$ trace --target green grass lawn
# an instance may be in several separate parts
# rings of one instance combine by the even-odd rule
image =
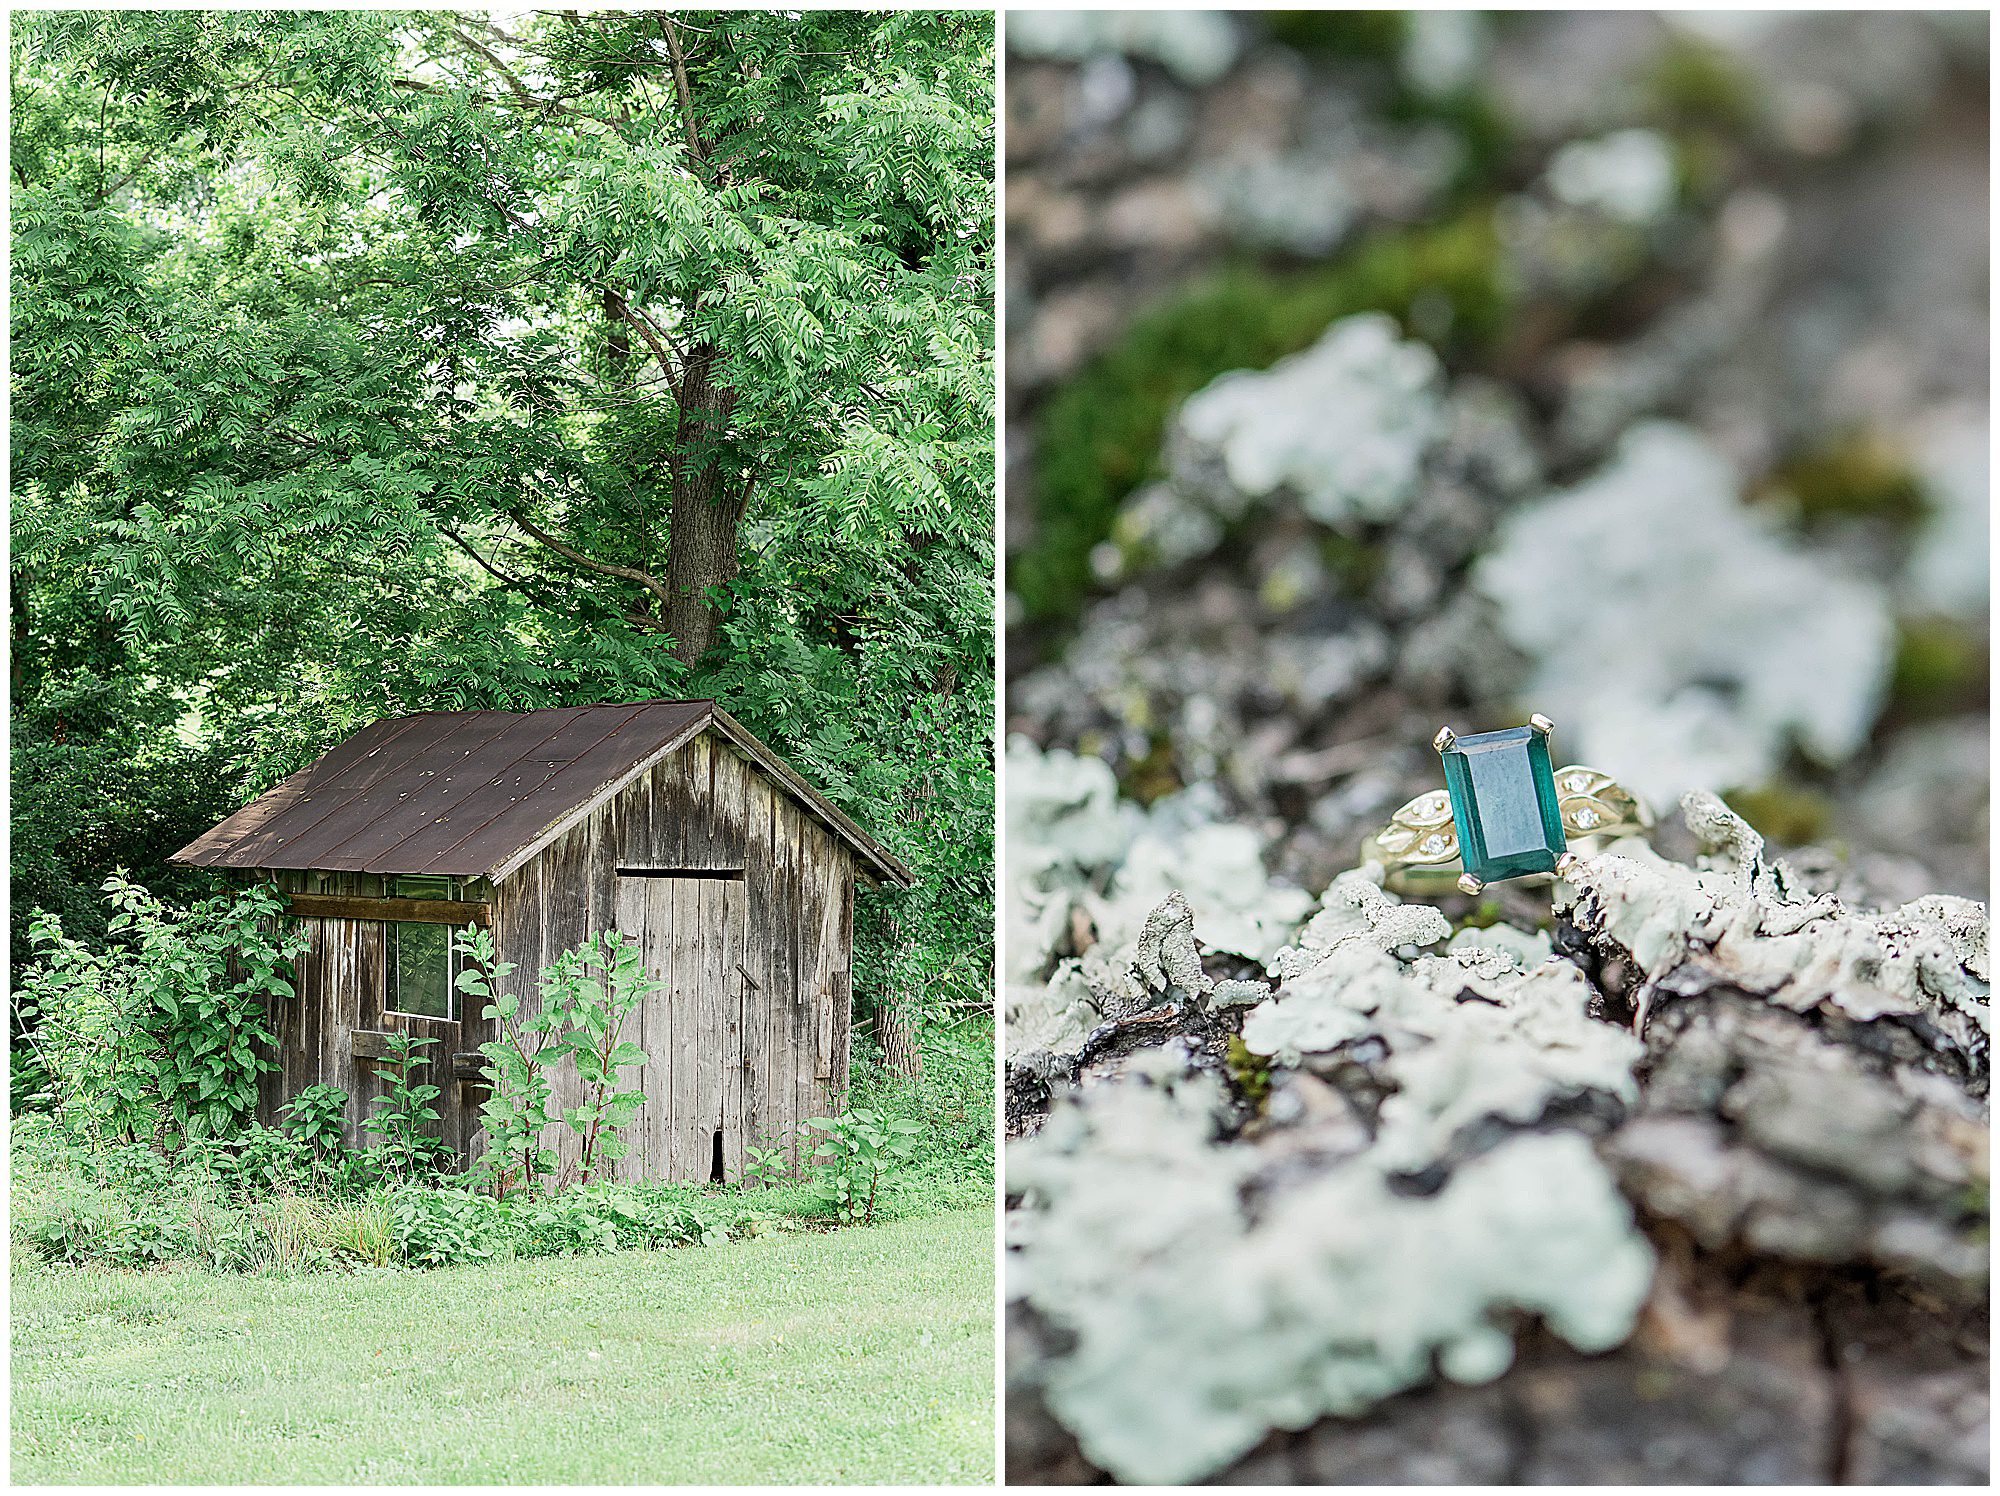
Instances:
[[[15,1483],[986,1483],[994,1477],[993,1216],[982,1209],[825,1233],[768,1237],[724,1246],[411,1271],[385,1270],[275,1278],[185,1270],[138,1273],[19,1265],[12,1278],[12,1472]]]

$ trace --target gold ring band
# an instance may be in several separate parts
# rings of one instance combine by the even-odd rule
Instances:
[[[1360,863],[1380,863],[1384,886],[1395,893],[1424,895],[1448,892],[1460,886],[1462,871],[1458,834],[1447,792],[1440,788],[1418,795],[1399,808],[1383,829],[1363,840]],[[1646,833],[1654,819],[1642,801],[1602,771],[1582,765],[1571,765],[1555,770],[1554,777],[1563,830],[1567,841],[1601,842]]]

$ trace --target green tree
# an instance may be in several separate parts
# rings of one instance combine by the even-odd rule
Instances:
[[[17,899],[61,909],[116,856],[147,878],[177,837],[379,715],[414,710],[713,695],[774,743],[917,869],[919,889],[871,901],[860,964],[863,997],[931,993],[986,965],[991,884],[993,50],[991,16],[979,13],[527,13],[502,24],[464,13],[70,12],[19,17],[13,41],[14,684],[32,752],[17,757],[16,812],[68,827],[88,806],[94,835],[16,856]],[[182,786],[166,793],[142,772],[79,783],[78,743]]]

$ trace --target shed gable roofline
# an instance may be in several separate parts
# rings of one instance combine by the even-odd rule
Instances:
[[[506,879],[660,763],[683,748],[703,731],[713,730],[742,751],[744,755],[857,853],[871,878],[907,887],[915,882],[910,870],[821,794],[808,781],[728,713],[711,703],[706,716],[560,817],[526,845],[486,874],[494,884]]]
[[[909,886],[909,870],[755,736],[711,701],[654,701],[520,712],[425,713],[373,722],[173,854],[175,863],[248,869],[443,874],[501,881],[660,761],[708,731],[725,740],[856,854],[864,877]]]

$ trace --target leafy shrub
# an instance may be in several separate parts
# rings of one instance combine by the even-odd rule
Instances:
[[[435,1267],[454,1263],[717,1243],[764,1229],[773,1218],[736,1197],[690,1185],[597,1183],[548,1197],[518,1193],[501,1200],[470,1186],[377,1180],[345,1196],[294,1187],[288,1180],[268,1189],[240,1166],[241,1151],[197,1146],[170,1160],[143,1146],[91,1149],[54,1127],[31,1119],[16,1129],[14,1238],[17,1251],[56,1263],[142,1269],[175,1260],[240,1271],[309,1271],[371,1266]],[[254,1158],[281,1157],[299,1141],[271,1133],[250,1151]],[[307,1165],[304,1180],[325,1178]]]
[[[309,1192],[349,1193],[375,1182],[382,1174],[382,1159],[378,1154],[351,1149],[346,1143],[345,1118],[350,1099],[347,1092],[323,1083],[305,1088],[281,1109],[285,1135],[297,1145],[297,1151],[285,1156],[298,1170],[289,1182],[293,1188]],[[261,1130],[253,1126],[245,1135],[246,1151]]]
[[[344,1146],[345,1134],[344,1118],[350,1098],[344,1090],[326,1084],[316,1084],[303,1089],[281,1108],[285,1132],[318,1155],[336,1153]]]
[[[878,1192],[884,1176],[896,1172],[916,1154],[923,1129],[920,1124],[867,1108],[851,1108],[839,1118],[809,1118],[803,1126],[823,1134],[811,1157],[817,1164],[812,1181],[816,1189],[842,1222],[873,1223]]]
[[[29,934],[36,958],[16,999],[21,1028],[40,1058],[56,1113],[71,1130],[102,1143],[148,1141],[163,1149],[191,1139],[234,1136],[255,1113],[258,1075],[273,1066],[258,1050],[272,1041],[264,1016],[268,999],[292,995],[287,965],[306,939],[296,928],[280,934],[274,917],[282,907],[274,894],[262,887],[205,899],[183,914],[168,910],[146,889],[115,874],[103,886],[114,911],[108,922],[110,947],[98,951],[66,935],[55,917],[37,916]]]
[[[876,1216],[903,1217],[991,1204],[995,1179],[995,1093],[993,1025],[990,1013],[974,1013],[949,1024],[934,1023],[920,1030],[924,1066],[920,1079],[909,1081],[879,1065],[867,1044],[857,1044],[849,1104],[916,1124],[917,1146],[908,1161],[880,1181]]]
[[[488,1094],[480,1111],[488,1147],[478,1164],[478,1172],[502,1198],[517,1188],[533,1191],[539,1179],[555,1171],[558,1156],[543,1140],[552,1121],[552,1085],[543,1056],[553,1045],[558,1016],[544,1006],[529,1018],[521,1018],[519,995],[495,990],[499,980],[516,969],[516,963],[496,961],[491,933],[469,925],[454,937],[454,947],[464,963],[455,983],[463,994],[481,1002],[481,1018],[498,1023],[501,1038],[481,1044],[480,1051],[487,1061]]]
[[[296,1187],[313,1176],[316,1161],[311,1148],[291,1135],[252,1124],[236,1140],[232,1150],[216,1150],[210,1165],[237,1197],[257,1196]]]
[[[460,990],[484,1001],[480,1016],[501,1025],[501,1038],[482,1045],[492,1089],[481,1111],[489,1143],[482,1173],[503,1198],[517,1187],[530,1191],[556,1169],[557,1153],[546,1146],[547,1129],[555,1122],[549,1066],[567,1056],[575,1066],[582,1089],[582,1101],[559,1115],[581,1138],[574,1183],[589,1184],[602,1164],[624,1156],[629,1146],[621,1135],[645,1103],[643,1091],[619,1085],[619,1072],[645,1063],[645,1051],[621,1038],[625,1025],[647,995],[662,986],[647,976],[637,946],[621,933],[611,932],[559,957],[539,974],[537,1012],[521,1018],[519,996],[495,988],[499,978],[515,969],[513,963],[497,962],[490,934],[470,926],[454,942],[467,963],[457,980]]]
[[[746,1144],[744,1150],[747,1160],[742,1172],[742,1181],[763,1187],[767,1187],[792,1177],[793,1170],[787,1151],[780,1143],[767,1146]]]
[[[486,1195],[463,1189],[400,1187],[387,1196],[390,1234],[397,1261],[424,1267],[491,1258],[496,1248],[498,1201]]]
[[[706,1193],[692,1186],[648,1184],[606,1184],[572,1189],[545,1200],[508,1202],[517,1252],[523,1256],[562,1255],[637,1247],[657,1248],[687,1245],[713,1245],[757,1230],[762,1217],[725,1196]]]
[[[618,1085],[618,1071],[645,1064],[645,1051],[620,1037],[625,1023],[647,995],[665,986],[647,976],[637,946],[622,933],[613,932],[559,957],[544,975],[542,987],[544,1006],[553,1006],[563,1024],[564,1047],[575,1065],[584,1090],[582,1103],[563,1112],[564,1119],[582,1138],[577,1174],[579,1183],[589,1184],[599,1164],[623,1157],[630,1147],[621,1134],[645,1104],[643,1091]]]
[[[377,1139],[373,1150],[386,1172],[403,1181],[437,1173],[450,1152],[436,1132],[441,1116],[434,1103],[442,1093],[439,1086],[415,1081],[416,1069],[432,1063],[417,1052],[438,1042],[434,1039],[399,1032],[388,1039],[390,1055],[384,1068],[390,1090],[378,1100],[362,1127]]]

